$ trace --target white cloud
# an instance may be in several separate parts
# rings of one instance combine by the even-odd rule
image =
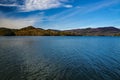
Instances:
[[[18,5],[14,3],[15,4],[0,4],[0,6],[4,6],[15,7],[20,6]]]
[[[20,7],[22,11],[29,11],[40,10],[44,10],[53,8],[64,7],[69,8],[73,6],[71,5],[69,5],[63,4],[69,0],[26,0],[24,5]]]
[[[32,25],[34,26],[36,22],[41,21],[42,23],[42,17],[43,19],[42,15],[43,17],[42,13],[40,14],[41,13],[37,14],[33,15],[35,16],[30,16],[25,18],[21,18],[7,17],[5,14],[1,13],[0,12],[1,17],[0,15],[0,27],[12,28],[17,29],[21,28]]]
[[[19,5],[17,0],[0,0],[0,6],[4,6],[11,7],[19,7],[21,5]]]
[[[0,1],[0,6],[16,7],[18,7],[18,10],[25,12],[27,12],[37,10],[44,10],[54,8],[62,7],[69,8],[74,7],[72,5],[66,4],[64,4],[70,0],[26,0],[22,1],[22,5],[21,6],[19,2],[21,1],[13,0],[2,0],[4,1]]]
[[[13,19],[7,18],[3,18],[1,19],[0,20],[0,27],[13,28],[17,29],[20,28],[25,27],[30,25],[34,25],[35,21],[34,19],[29,20],[31,19]]]
[[[74,6],[70,5],[64,5],[64,7],[68,8],[72,8]]]

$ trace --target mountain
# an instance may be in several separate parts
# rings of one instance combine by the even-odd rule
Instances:
[[[91,36],[115,36],[120,35],[120,29],[113,27],[100,27],[98,28],[90,28],[80,29],[66,30],[68,32],[72,32],[76,35],[81,35],[86,36],[84,35]]]
[[[120,29],[110,26],[111,27],[106,27],[92,28],[78,29],[67,30],[59,31],[61,30],[47,29],[47,30],[40,28],[36,28],[32,26],[27,26],[29,27],[25,27],[20,29],[12,29],[4,28],[0,28],[0,36],[120,36]]]
[[[40,36],[44,35],[44,30],[40,28],[36,28],[32,26],[27,26],[29,27],[22,28],[15,31],[14,31],[17,37],[18,36],[37,36],[42,35]]]
[[[64,36],[68,35],[66,36],[71,35],[70,33],[72,32],[66,32],[58,30],[48,29],[47,30],[40,28],[36,28],[32,26],[27,26],[29,27],[22,28],[18,30],[14,31],[16,36],[60,36],[60,35]]]

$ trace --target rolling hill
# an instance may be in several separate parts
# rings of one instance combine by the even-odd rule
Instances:
[[[27,26],[29,27],[25,27],[20,29],[12,29],[4,28],[0,28],[0,36],[120,36],[120,29],[110,26],[111,27],[106,27],[92,28],[77,29],[68,30],[64,30],[60,31],[62,30],[47,29],[47,30],[40,28],[36,28],[32,26]]]

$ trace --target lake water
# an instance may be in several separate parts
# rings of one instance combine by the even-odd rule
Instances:
[[[66,37],[54,37],[50,36],[52,37],[0,37],[0,80],[120,80],[120,37],[80,37],[76,36]]]

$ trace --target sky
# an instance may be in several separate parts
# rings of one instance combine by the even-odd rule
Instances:
[[[84,28],[93,27],[91,28],[100,27],[114,26],[120,28],[120,0],[0,0],[0,27],[13,28],[17,29],[29,26],[34,26],[38,28],[51,29],[57,29],[64,30],[71,29]]]

